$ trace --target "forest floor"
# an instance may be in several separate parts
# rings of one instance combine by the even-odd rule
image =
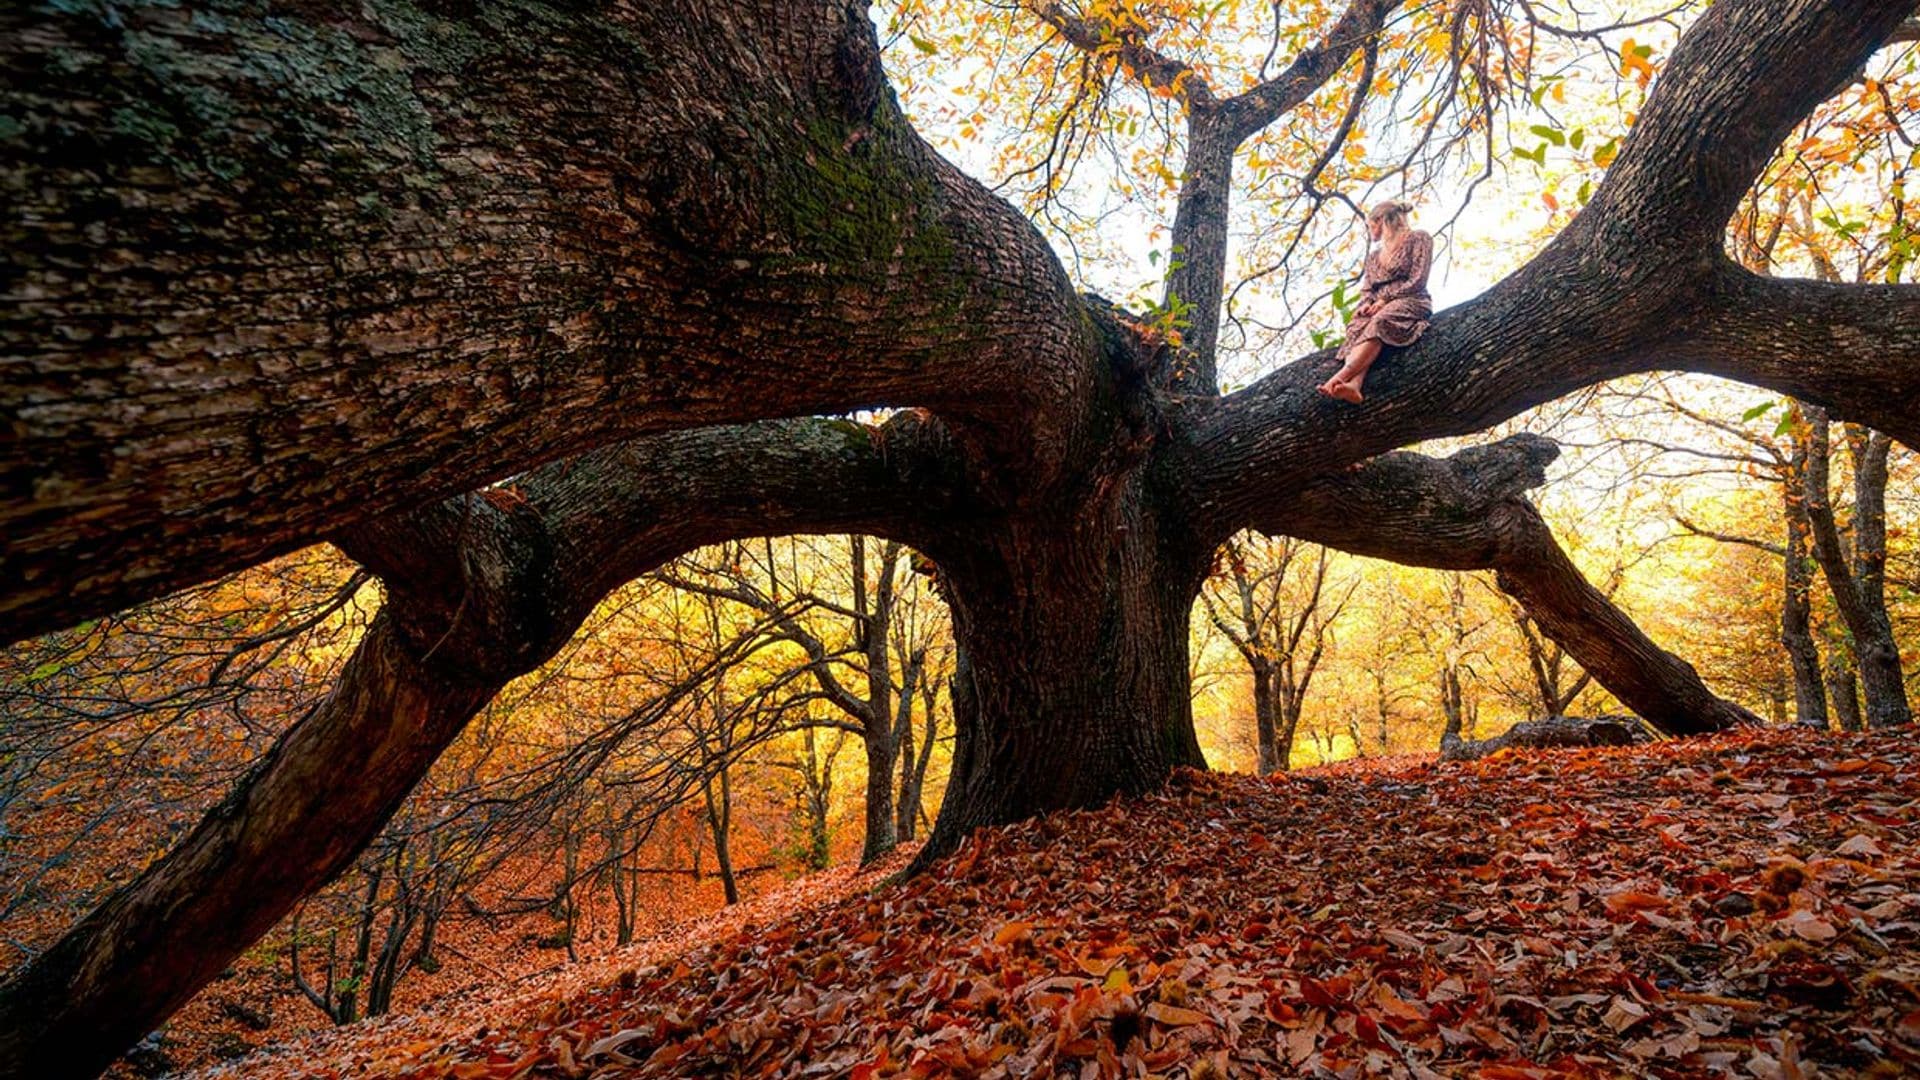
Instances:
[[[467,995],[431,1009],[281,1045],[224,1068],[245,1077],[525,1077],[769,1075],[875,1078],[901,1076],[1471,1076],[1493,1080],[1601,1076],[1888,1076],[1920,1074],[1920,767],[1912,734],[1837,736],[1780,730],[1623,749],[1502,755],[1476,763],[1331,770],[1272,778],[1184,773],[1162,793],[983,833],[932,871],[903,884],[837,870],[712,921],[708,930],[574,967],[508,999]]]

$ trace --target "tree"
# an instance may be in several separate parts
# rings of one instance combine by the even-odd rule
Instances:
[[[1216,576],[1217,590],[1202,589],[1201,597],[1212,623],[1230,641],[1247,666],[1252,682],[1258,770],[1264,775],[1286,770],[1307,695],[1329,639],[1331,625],[1351,596],[1355,581],[1329,610],[1321,610],[1327,571],[1327,552],[1316,550],[1311,568],[1302,570],[1305,583],[1288,580],[1297,558],[1304,562],[1304,544],[1284,539],[1275,542],[1252,536],[1243,541],[1228,541],[1223,550],[1226,574]]]
[[[894,848],[900,838],[902,813],[895,806],[894,771],[902,767],[902,792],[917,797],[916,759],[900,762],[901,751],[910,736],[915,693],[926,669],[926,648],[897,649],[897,628],[906,613],[902,570],[910,554],[898,541],[881,542],[869,574],[868,542],[861,536],[848,537],[849,603],[831,602],[811,592],[811,583],[794,580],[798,571],[782,576],[770,546],[760,566],[748,570],[745,559],[735,555],[732,566],[717,569],[722,582],[714,586],[673,578],[675,585],[704,592],[768,614],[792,609],[796,601],[840,616],[849,624],[848,645],[843,649],[792,615],[782,617],[781,636],[802,648],[819,695],[846,717],[843,729],[862,737],[867,766],[863,862],[870,862]],[[859,675],[865,691],[855,693],[836,671],[843,667]]]
[[[1179,344],[1098,299],[1079,297],[1033,227],[919,142],[891,99],[865,11],[844,2],[436,10],[377,2],[188,22],[173,8],[88,7],[5,16],[8,186],[7,251],[25,251],[2,344],[26,359],[5,389],[17,436],[5,449],[6,609],[13,636],[62,625],[328,535],[384,581],[389,599],[330,695],[182,842],[0,989],[0,1067],[45,1077],[97,1071],[317,886],[345,868],[446,744],[506,681],[551,657],[600,596],[698,543],[790,532],[856,532],[908,544],[936,562],[956,641],[954,774],[923,858],[951,849],[971,828],[1153,787],[1179,765],[1201,765],[1186,686],[1188,615],[1218,544],[1246,527],[1424,566],[1488,569],[1605,689],[1668,732],[1706,731],[1746,720],[1583,580],[1527,501],[1554,449],[1524,435],[1435,460],[1394,447],[1472,432],[1583,385],[1654,367],[1711,371],[1793,393],[1913,445],[1920,436],[1920,289],[1758,278],[1725,258],[1719,241],[1745,190],[1795,123],[1848,80],[1911,12],[1905,0],[1723,0],[1692,25],[1591,202],[1536,258],[1474,302],[1449,311],[1381,376],[1359,413],[1313,394],[1331,359],[1323,351],[1229,395],[1210,386],[1203,281],[1186,283],[1191,328]],[[1221,266],[1201,200],[1226,201],[1226,189],[1191,167],[1173,237],[1188,267]],[[880,426],[766,418],[912,404]],[[1310,51],[1352,57],[1361,39],[1338,38]],[[511,485],[453,494],[551,460]],[[1361,0],[1338,26],[1380,8]]]

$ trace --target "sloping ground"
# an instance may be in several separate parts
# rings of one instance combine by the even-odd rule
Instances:
[[[350,1033],[244,1069],[247,1075],[456,1077],[785,1075],[873,1077],[963,1075],[1170,1076],[1373,1075],[1486,1077],[1911,1075],[1920,1071],[1920,874],[1914,843],[1920,786],[1911,733],[1861,738],[1772,731],[1754,736],[1274,780],[1187,774],[1161,795],[982,835],[931,874],[735,929],[683,954],[500,1007],[387,1030],[386,1042]]]

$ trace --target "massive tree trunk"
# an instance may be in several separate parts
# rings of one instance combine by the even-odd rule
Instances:
[[[1117,792],[1143,792],[1159,784],[1175,766],[1205,767],[1192,724],[1188,678],[1189,618],[1210,554],[1163,530],[1137,485],[1070,518],[989,538],[942,562],[943,582],[952,612],[955,640],[965,660],[953,704],[958,741],[946,796],[919,863],[924,865],[953,848],[972,829],[1062,808],[1098,805]]]

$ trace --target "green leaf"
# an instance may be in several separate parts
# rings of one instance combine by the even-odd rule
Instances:
[[[1587,204],[1591,197],[1593,185],[1590,179],[1583,182],[1579,189],[1577,194],[1578,200],[1582,206]]]
[[[1760,417],[1774,407],[1776,401],[1766,401],[1747,410],[1742,416],[1742,422],[1749,422]]]
[[[910,42],[922,53],[928,55],[935,55],[938,51],[936,46],[929,41],[916,35],[909,35]]]
[[[1572,132],[1569,141],[1570,146],[1575,150],[1579,150],[1583,147],[1585,140],[1585,132],[1583,128]]]
[[[1555,146],[1565,145],[1565,138],[1561,132],[1552,127],[1545,125],[1532,125],[1529,130]]]
[[[1783,413],[1776,425],[1773,432],[1774,437],[1780,437],[1788,434],[1795,428],[1795,418],[1791,410]]]

